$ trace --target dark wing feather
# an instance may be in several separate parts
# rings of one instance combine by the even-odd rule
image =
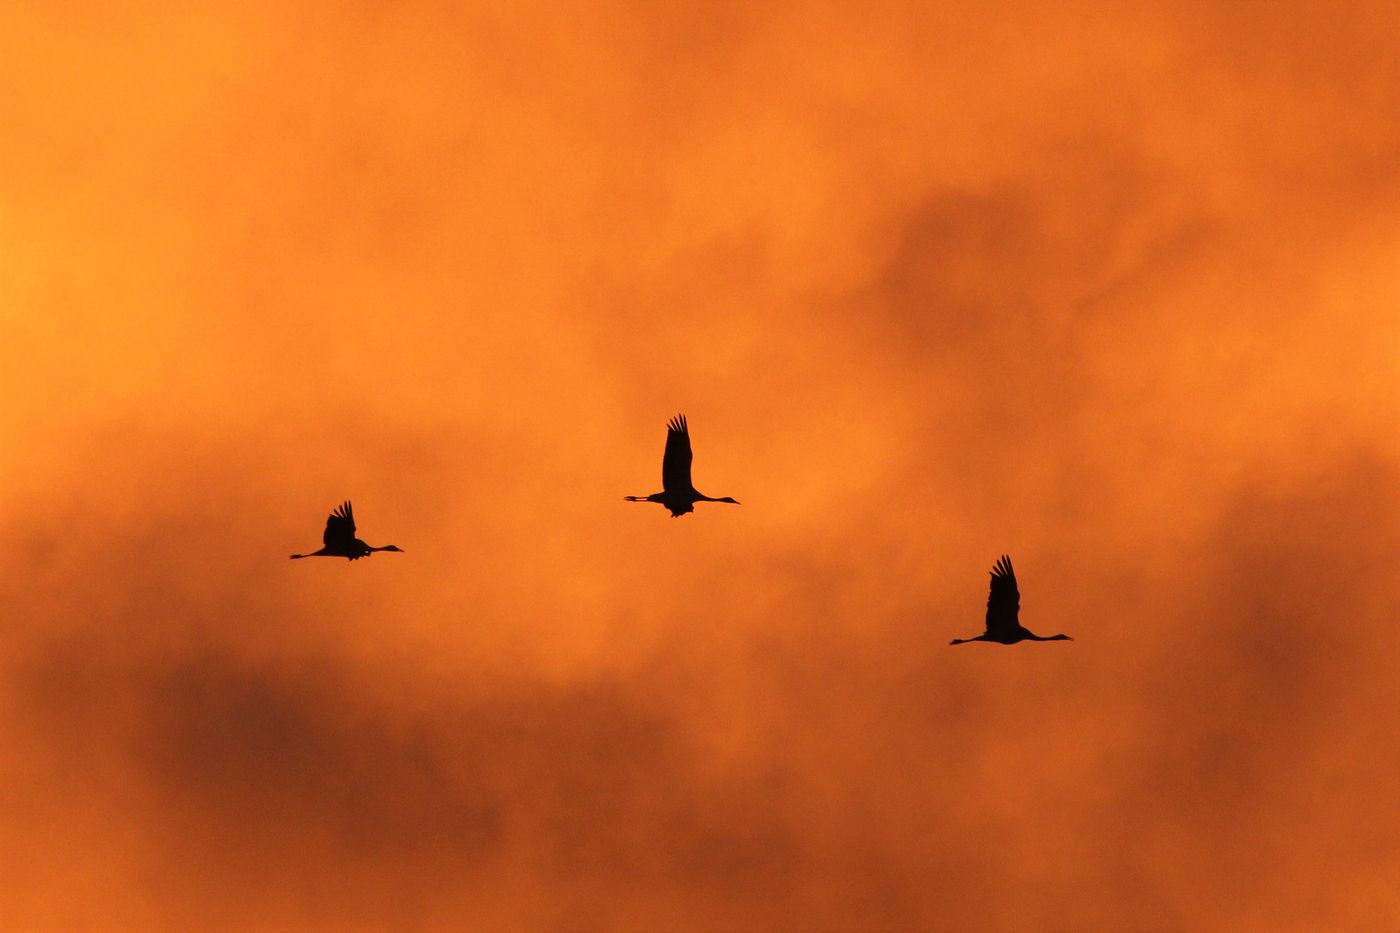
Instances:
[[[991,572],[990,590],[986,616],[986,629],[988,634],[995,635],[1014,633],[1019,629],[1018,615],[1019,605],[1019,593],[1009,557],[1003,555],[997,562]]]
[[[669,421],[666,446],[663,461],[663,488],[665,492],[688,492],[691,488],[691,466],[693,457],[685,415],[679,415]]]
[[[350,501],[346,501],[329,516],[323,536],[324,545],[329,549],[344,544],[348,544],[354,541],[355,525]]]

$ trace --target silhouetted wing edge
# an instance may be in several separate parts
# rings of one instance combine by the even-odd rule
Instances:
[[[1009,558],[1003,555],[997,562],[990,574],[989,596],[987,604],[986,627],[988,633],[997,634],[1016,631],[1019,627],[1019,592]]]
[[[349,542],[354,540],[355,526],[350,502],[348,500],[335,510],[328,517],[325,530],[323,534],[323,542],[328,548],[343,542]]]
[[[668,432],[663,461],[663,490],[670,492],[687,492],[691,486],[691,470],[693,455],[685,415],[678,415],[668,423]]]

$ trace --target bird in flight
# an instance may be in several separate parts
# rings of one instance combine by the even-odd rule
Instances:
[[[691,479],[692,452],[685,415],[679,415],[668,422],[668,431],[663,463],[663,492],[645,496],[626,496],[627,501],[660,503],[670,510],[673,518],[693,511],[693,503],[699,501],[720,502],[740,504],[732,497],[712,498],[699,493],[693,486]]]
[[[973,638],[951,640],[952,645],[981,640],[1010,644],[1023,640],[1073,640],[1063,634],[1042,637],[1034,634],[1020,625],[1018,620],[1019,596],[1013,569],[1008,556],[1002,555],[991,572],[990,591],[987,607],[985,632]]]
[[[402,551],[396,546],[372,547],[355,537],[355,524],[350,501],[346,501],[328,517],[323,536],[324,548],[310,554],[291,554],[291,559],[318,556],[345,557],[350,560],[355,560],[366,556],[375,551]]]

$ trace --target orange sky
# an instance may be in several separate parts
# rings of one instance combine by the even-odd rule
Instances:
[[[432,929],[1389,929],[1400,912],[1400,634],[1400,12],[1392,2],[1320,3],[933,4],[572,4],[566,6],[274,2],[20,5],[0,8],[0,533],[0,927]],[[689,415],[700,489],[741,500],[680,518],[621,497],[657,491],[666,418]],[[981,629],[989,566],[1004,551],[1016,562],[1026,626],[1076,636],[1069,644],[947,647]],[[360,562],[286,560],[317,546],[326,513],[351,497],[364,539],[406,549]]]

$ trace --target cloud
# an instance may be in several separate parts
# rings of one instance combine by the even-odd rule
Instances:
[[[26,93],[0,104],[16,128],[0,144],[12,177],[15,364],[0,374],[1,559],[0,764],[10,804],[0,822],[0,922],[17,927],[888,928],[992,929],[1362,925],[1395,910],[1386,782],[1393,771],[1397,479],[1393,224],[1397,193],[1390,7],[1177,5],[1099,11],[1020,9],[984,15],[952,5],[705,12],[447,13],[427,5],[320,12],[271,4],[185,16],[155,6],[84,25],[33,10],[1,13]],[[620,496],[654,491],[666,417],[690,415],[700,489],[744,501],[674,520]],[[1076,636],[1069,644],[947,647],[980,627],[991,560],[1014,557],[1028,627]],[[350,497],[366,540],[405,549],[363,561],[287,561],[316,542],[328,509]]]

